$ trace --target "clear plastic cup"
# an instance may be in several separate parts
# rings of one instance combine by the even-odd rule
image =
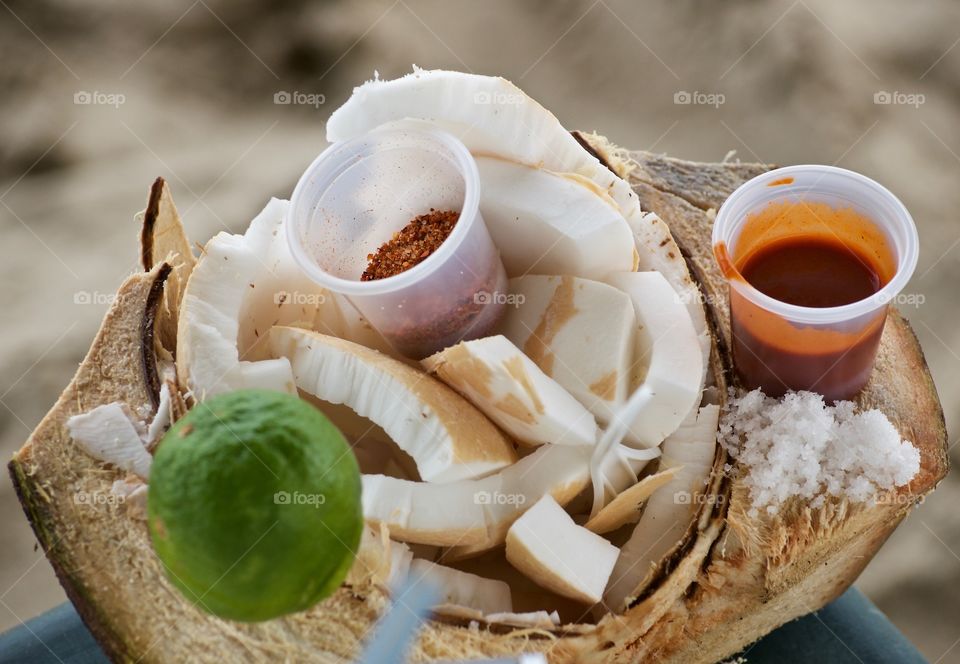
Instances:
[[[502,313],[507,283],[504,267],[479,211],[479,177],[475,161],[463,144],[446,132],[419,126],[383,128],[327,148],[308,168],[293,191],[286,234],[294,258],[310,277],[331,291],[342,294],[401,354],[418,360],[465,339],[478,338],[490,332]],[[459,218],[448,238],[427,258],[405,272],[380,280],[360,281],[369,262],[368,256],[415,218],[433,209],[459,211]]]
[[[721,206],[713,228],[713,251],[728,281],[734,362],[740,382],[750,389],[760,387],[771,396],[780,396],[787,390],[815,390],[831,400],[849,399],[862,389],[870,377],[889,304],[896,299],[913,274],[918,258],[919,245],[916,227],[906,208],[890,191],[867,177],[841,168],[817,165],[801,165],[772,170],[743,184]],[[872,296],[841,306],[819,308],[794,305],[772,298],[749,284],[738,269],[746,258],[765,244],[802,236],[818,236],[839,242],[876,262],[882,288]],[[823,203],[834,213],[806,215],[764,215],[764,209],[778,211],[791,207],[799,211],[824,210]]]

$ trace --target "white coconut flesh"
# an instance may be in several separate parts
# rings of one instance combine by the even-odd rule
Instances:
[[[349,341],[299,328],[277,327],[270,331],[270,346],[275,356],[287,359],[292,366],[294,383],[300,390],[324,401],[348,406],[359,415],[380,426],[397,445],[415,460],[420,477],[426,482],[451,482],[488,475],[513,463],[517,459],[512,443],[472,405],[451,388],[422,371],[374,350]]]
[[[116,402],[112,402],[97,407],[87,412],[70,417],[66,423],[67,429],[75,443],[91,456],[100,461],[111,464],[125,471],[133,473],[144,479],[148,479],[152,462],[152,457],[147,450],[139,432],[124,405]]]
[[[641,509],[649,497],[657,490],[675,478],[676,474],[682,466],[677,466],[663,469],[642,479],[617,495],[613,500],[585,523],[584,527],[593,532],[600,534],[611,532],[627,524],[637,522],[641,515]]]
[[[507,306],[498,331],[517,346],[546,374],[567,390],[605,425],[626,399],[631,382],[637,331],[636,315],[630,298],[618,289],[601,282],[570,276],[528,275],[510,280],[511,293],[516,299],[516,306]]]
[[[592,414],[555,381],[549,377],[506,337],[498,335],[460,343],[425,359],[421,362],[425,368],[463,395],[516,440],[527,445],[538,445],[546,443],[574,445],[595,445],[599,429]]]
[[[668,227],[655,213],[647,212],[627,220],[631,228],[638,253],[640,271],[656,271],[664,276],[677,293],[680,301],[689,313],[696,332],[703,362],[704,377],[708,366],[712,340],[707,324],[702,293],[690,273],[687,265]]]
[[[659,562],[683,537],[695,517],[713,465],[716,446],[716,435],[719,418],[719,406],[709,405],[701,408],[695,418],[691,416],[678,430],[664,441],[661,469],[679,468],[670,482],[657,489],[650,497],[640,519],[627,542],[621,547],[620,554],[604,595],[604,602],[611,611],[621,613],[642,590],[649,576]]]
[[[413,72],[395,80],[371,80],[355,88],[350,98],[332,114],[327,123],[327,140],[334,142],[356,137],[387,123],[412,119],[421,120],[450,132],[459,138],[476,157],[491,156],[561,173],[577,175],[587,179],[614,201],[633,232],[641,269],[660,271],[684,298],[702,340],[706,359],[709,353],[709,340],[702,300],[678,247],[668,228],[656,215],[642,212],[637,196],[628,183],[614,173],[589,152],[565,129],[554,115],[510,82],[502,78],[440,70],[423,70],[416,67]]]
[[[541,499],[512,525],[506,536],[506,558],[515,567],[541,586],[563,596],[589,604],[595,604],[601,600],[604,589],[618,557],[619,550],[604,538],[576,524],[562,507],[549,495]]]
[[[160,440],[163,435],[172,423],[171,402],[172,402],[171,387],[172,383],[165,380],[161,386],[158,397],[158,403],[156,411],[151,420],[147,429],[144,439],[147,449],[151,452]]]
[[[393,538],[403,541],[449,547],[464,546],[483,551],[503,543],[509,526],[527,509],[543,496],[550,494],[561,504],[567,504],[589,483],[591,447],[582,446],[543,445],[527,456],[495,474],[480,479],[443,483],[416,482],[379,475],[363,475],[362,501],[365,519],[372,525],[386,524]]]
[[[339,317],[336,304],[294,264],[287,248],[282,228],[288,205],[287,201],[272,199],[252,222],[244,235],[218,234],[208,242],[188,282],[179,317],[177,348],[177,372],[197,400],[201,400],[219,393],[243,388],[258,387],[294,393],[290,364],[284,359],[269,359],[267,346],[261,341],[273,325],[323,326],[325,316]]]
[[[386,123],[410,118],[427,121],[458,136],[474,154],[500,156],[511,160],[560,172],[572,172],[588,177],[606,191],[616,177],[578,143],[562,126],[555,116],[513,84],[503,78],[440,70],[418,70],[395,80],[371,80],[355,88],[350,98],[329,117],[327,124],[327,138],[331,143],[359,136]]]
[[[438,605],[471,608],[484,614],[513,613],[513,608],[510,587],[503,581],[486,578],[420,559],[414,559],[409,566],[409,578],[412,585],[425,581],[441,591]]]
[[[480,208],[485,224],[498,248],[508,276],[515,277],[530,274],[562,275],[567,274],[598,280],[613,272],[634,270],[635,256],[632,231],[613,200],[603,192],[587,186],[581,179],[492,157],[480,157],[476,160],[480,177]]]
[[[646,375],[630,400],[643,401],[643,406],[632,413],[626,439],[629,443],[645,447],[657,446],[669,435],[675,431],[700,402],[703,387],[704,367],[697,333],[690,317],[678,294],[659,272],[627,272],[609,276],[607,282],[628,296],[633,304],[640,328],[637,338],[637,361],[646,364]]]

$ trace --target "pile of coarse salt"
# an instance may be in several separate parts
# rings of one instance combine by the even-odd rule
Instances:
[[[752,506],[750,516],[757,516],[761,508],[774,515],[782,503],[795,496],[810,499],[813,507],[822,507],[827,496],[844,497],[854,502],[874,501],[879,493],[909,483],[919,470],[921,454],[910,442],[901,439],[898,431],[882,412],[874,409],[857,413],[854,402],[844,401],[828,407],[821,395],[811,392],[790,392],[781,399],[768,398],[758,389],[737,398],[732,396],[721,420],[718,440],[747,471],[742,480],[749,489]]]

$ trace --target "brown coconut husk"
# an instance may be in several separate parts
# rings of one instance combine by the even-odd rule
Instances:
[[[921,452],[921,471],[910,485],[890,494],[880,505],[854,505],[835,500],[816,510],[803,503],[791,504],[775,517],[751,518],[746,489],[722,471],[726,458],[719,449],[702,508],[685,536],[649,575],[633,605],[624,615],[607,615],[597,623],[526,629],[438,616],[425,625],[410,655],[413,661],[477,658],[542,650],[552,662],[621,662],[647,660],[709,663],[725,658],[788,620],[818,608],[844,592],[897,525],[947,472],[946,437],[941,408],[923,354],[907,322],[891,309],[881,342],[875,372],[858,400],[862,406],[880,408]],[[362,558],[338,592],[309,611],[258,624],[229,623],[198,610],[168,583],[150,545],[144,521],[121,504],[77,505],[76,491],[106,491],[123,473],[94,461],[73,444],[63,425],[69,416],[115,400],[135,407],[153,403],[157,366],[150,367],[157,316],[163,305],[174,316],[179,295],[169,290],[162,303],[158,294],[172,272],[167,263],[154,264],[156,252],[144,253],[146,272],[128,278],[72,383],[9,464],[25,512],[56,573],[86,624],[113,661],[338,661],[355,658],[378,615],[389,603],[376,559]],[[577,137],[633,184],[644,208],[655,212],[668,224],[705,295],[715,340],[712,362],[716,384],[723,389],[731,364],[725,285],[714,264],[709,244],[714,210],[737,185],[769,168],[758,164],[699,164],[617,149],[596,135]],[[164,256],[190,248],[174,209],[163,221],[174,242],[161,250]],[[163,184],[155,186],[158,204],[163,201]],[[161,244],[150,231],[145,242]],[[181,414],[186,403],[174,400]]]

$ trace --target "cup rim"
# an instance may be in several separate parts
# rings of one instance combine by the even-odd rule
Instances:
[[[409,287],[430,275],[448,259],[467,235],[479,215],[480,184],[477,164],[464,143],[448,132],[438,129],[407,125],[378,128],[360,136],[330,145],[306,168],[291,196],[285,231],[288,245],[295,260],[310,278],[334,292],[346,295],[365,296],[383,295]],[[308,183],[319,171],[372,155],[375,151],[365,155],[361,149],[373,137],[386,136],[418,136],[440,144],[449,151],[458,170],[464,181],[464,200],[456,223],[451,233],[431,255],[413,267],[396,275],[377,280],[365,281],[346,279],[329,273],[310,257],[301,243],[298,225],[295,221],[298,211],[307,204],[312,209],[316,201],[306,202],[304,198]]]
[[[727,279],[728,283],[751,301],[769,311],[793,321],[810,324],[830,324],[852,320],[891,303],[907,284],[915,271],[919,255],[919,240],[916,226],[909,212],[901,201],[888,189],[874,180],[857,172],[833,166],[810,164],[802,164],[775,169],[756,176],[738,187],[723,203],[717,213],[712,232],[712,247],[716,258],[718,244],[722,242],[729,244],[729,232],[735,221],[732,211],[740,201],[761,187],[766,191],[773,182],[790,177],[815,174],[838,176],[852,180],[867,187],[871,193],[891,206],[904,233],[905,242],[902,253],[897,246],[897,269],[890,281],[876,293],[855,302],[835,307],[808,307],[787,303],[765,294],[749,283],[731,263],[730,267],[740,279]],[[800,192],[817,193],[819,179],[812,184],[800,186]],[[776,187],[784,193],[791,191],[791,183]]]

